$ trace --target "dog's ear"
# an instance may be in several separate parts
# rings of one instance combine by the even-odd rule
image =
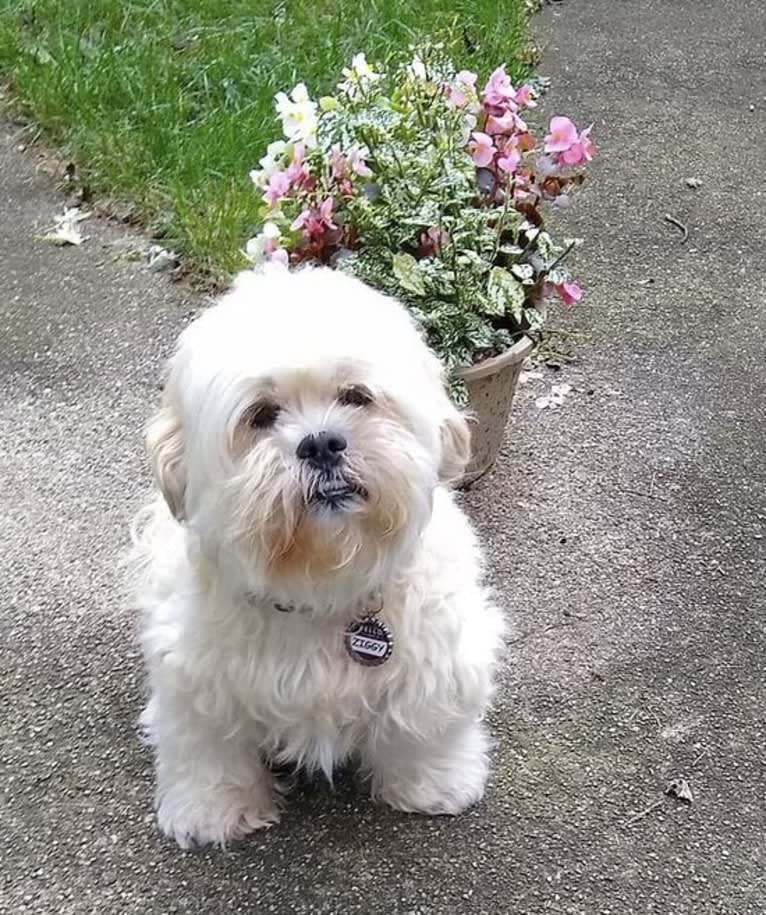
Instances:
[[[434,386],[436,415],[442,417],[439,426],[441,445],[441,459],[438,473],[440,482],[447,484],[455,483],[460,479],[471,457],[471,434],[467,419],[455,406],[449,396],[446,373],[443,365],[431,351],[425,351],[425,369]]]
[[[166,391],[163,404],[147,426],[145,440],[156,482],[174,517],[179,520],[183,520],[186,483],[185,450],[181,419],[176,407],[169,399]]]
[[[442,458],[439,473],[440,480],[444,483],[454,483],[461,477],[470,459],[471,453],[471,438],[469,426],[464,416],[460,413],[450,404],[448,413],[441,425]]]

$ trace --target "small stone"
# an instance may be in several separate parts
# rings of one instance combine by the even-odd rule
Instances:
[[[693,189],[699,188],[702,184],[701,179],[694,177],[687,177],[685,181],[686,186]]]

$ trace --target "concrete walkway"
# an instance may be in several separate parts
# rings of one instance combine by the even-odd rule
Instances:
[[[755,915],[766,910],[765,553],[766,307],[763,169],[766,144],[766,11],[761,1],[568,0],[549,8],[544,25],[552,39],[543,70],[555,80],[549,105],[589,123],[603,151],[588,189],[568,216],[572,232],[588,239],[578,264],[591,293],[565,324],[579,361],[524,388],[498,471],[464,499],[490,551],[492,575],[514,621],[512,653],[492,723],[497,742],[493,783],[482,807],[456,820],[410,818],[376,809],[346,780],[335,789],[301,788],[281,826],[228,851],[183,853],[158,837],[151,822],[151,762],[134,735],[142,685],[132,617],[120,610],[115,565],[128,518],[148,483],[138,433],[154,397],[162,357],[198,300],[119,257],[121,230],[93,222],[86,246],[64,251],[34,240],[62,202],[10,127],[1,133],[0,458],[2,533],[0,540],[0,791],[0,913],[277,913],[467,915],[566,913]],[[560,379],[576,387],[559,411],[537,411],[534,399]],[[690,807],[663,795],[672,778],[685,778],[695,797]],[[671,213],[690,228],[686,245],[663,214]]]

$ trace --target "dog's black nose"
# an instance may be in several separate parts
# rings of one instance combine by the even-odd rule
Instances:
[[[347,441],[341,434],[322,431],[316,435],[307,435],[300,442],[296,450],[297,457],[308,462],[316,468],[322,470],[334,467],[338,465],[347,446]]]

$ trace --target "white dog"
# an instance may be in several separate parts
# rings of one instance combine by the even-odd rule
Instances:
[[[487,740],[480,721],[492,693],[492,675],[502,643],[502,616],[480,585],[480,553],[474,534],[445,485],[460,474],[469,456],[469,429],[445,393],[442,370],[401,305],[342,274],[324,269],[240,274],[231,291],[183,332],[171,363],[162,407],[148,427],[147,440],[160,496],[137,520],[133,580],[145,618],[142,637],[152,693],[141,722],[156,753],[156,806],[160,828],[182,846],[230,840],[278,820],[282,792],[268,764],[291,763],[331,775],[336,764],[352,758],[369,778],[373,796],[399,810],[454,815],[481,799],[487,775]]]

